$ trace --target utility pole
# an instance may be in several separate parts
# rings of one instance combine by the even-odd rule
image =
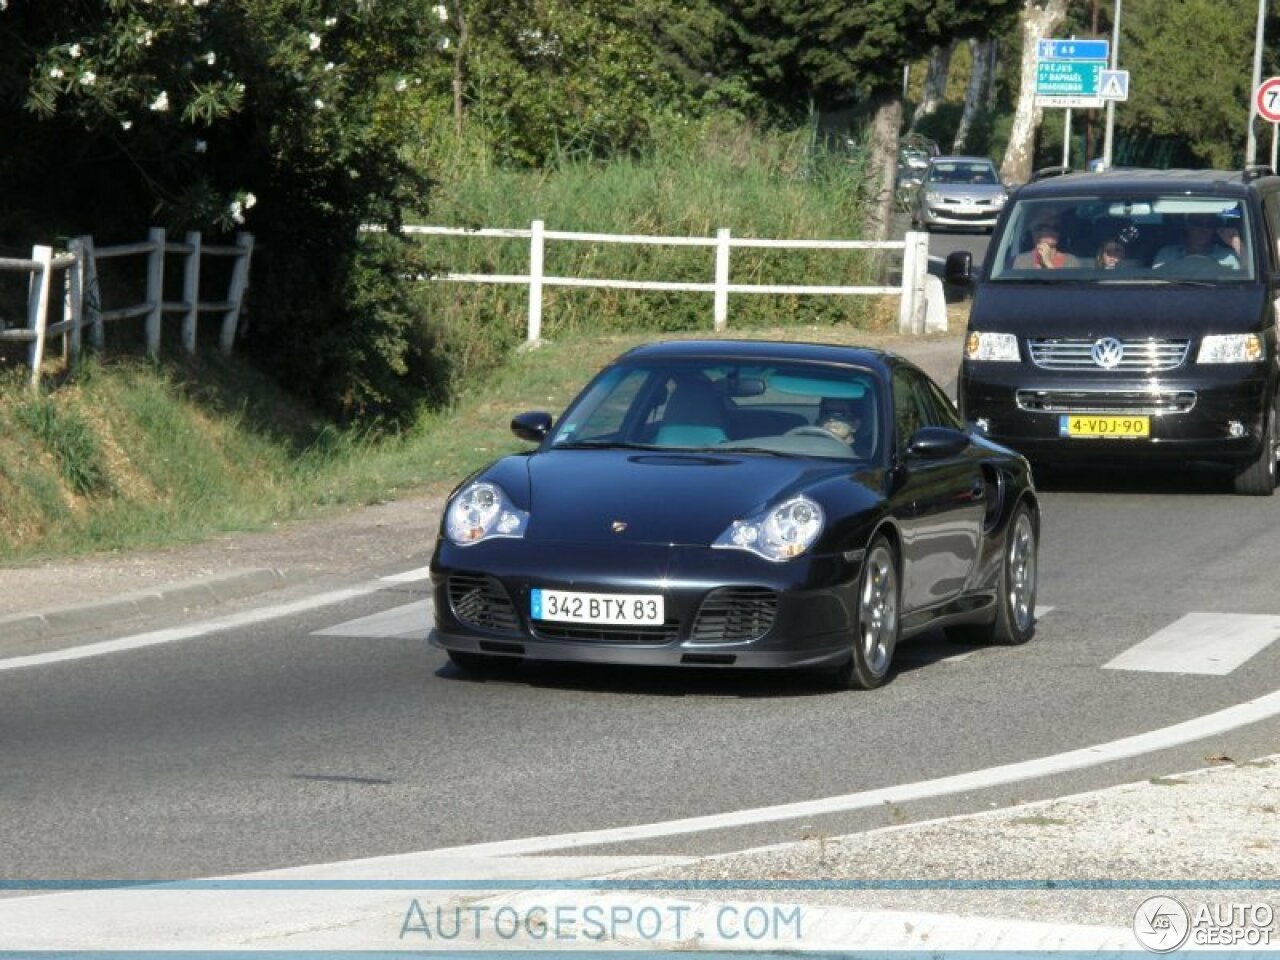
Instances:
[[[1245,166],[1256,164],[1257,143],[1254,129],[1257,116],[1257,108],[1254,95],[1261,83],[1262,51],[1264,39],[1264,28],[1267,0],[1259,0],[1258,6],[1252,79],[1249,98],[1250,102]]]
[[[1114,120],[1115,100],[1109,99],[1106,104],[1106,118],[1103,157],[1103,169],[1110,169],[1113,161]],[[1122,0],[1115,0],[1113,31],[1110,54],[1110,70],[1118,70],[1118,52],[1119,44]],[[1266,0],[1260,0],[1261,4]]]
[[[1086,115],[1085,144],[1085,165],[1093,159],[1094,143],[1094,134],[1096,111],[1090,110]],[[1091,36],[1098,37],[1098,19],[1099,13],[1098,0],[1092,0],[1091,21]]]

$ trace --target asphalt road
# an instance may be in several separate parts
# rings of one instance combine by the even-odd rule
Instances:
[[[1225,477],[1207,471],[1188,475],[1111,474],[1098,478],[1045,477],[1040,603],[1043,614],[1036,637],[1024,648],[958,648],[933,635],[903,646],[893,682],[874,692],[831,692],[801,679],[587,669],[527,668],[485,682],[466,678],[424,644],[425,582],[394,585],[364,598],[178,642],[83,660],[0,673],[0,720],[5,772],[0,791],[6,822],[5,875],[29,878],[182,878],[669,820],[819,798],[939,777],[1064,752],[1175,724],[1268,693],[1280,672],[1280,645],[1271,643],[1225,674],[1108,668],[1109,661],[1198,611],[1260,617],[1279,634],[1275,557],[1280,556],[1280,499],[1233,498]],[[984,807],[1194,767],[1211,751],[1246,757],[1273,751],[1280,723],[1268,721],[1197,744],[1059,777],[875,810],[775,822],[617,846],[630,852],[696,852],[722,850]]]

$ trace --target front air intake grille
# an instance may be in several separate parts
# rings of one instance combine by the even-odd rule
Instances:
[[[1117,341],[1123,349],[1122,357],[1113,365],[1105,367],[1094,360],[1094,349],[1100,338],[1083,339],[1041,338],[1028,340],[1032,360],[1039,367],[1050,370],[1105,370],[1119,372],[1150,372],[1171,370],[1183,364],[1187,357],[1190,341],[1186,339],[1138,339]]]
[[[772,627],[777,612],[777,593],[769,589],[739,587],[715,589],[704,600],[697,616],[691,636],[692,641],[698,643],[723,643],[744,642],[759,639]]]
[[[1180,390],[1176,391],[1154,390],[1124,391],[1018,390],[1015,401],[1020,409],[1033,412],[1052,413],[1159,415],[1189,412],[1196,405],[1197,395],[1195,391]]]
[[[472,627],[499,632],[514,633],[519,631],[519,619],[503,585],[491,577],[480,575],[454,574],[448,580],[448,597],[452,611],[459,621]]]
[[[653,626],[631,625],[561,623],[548,621],[532,621],[531,626],[535,635],[541,639],[557,641],[635,645],[663,645],[675,641],[679,635],[679,622],[669,620],[663,624]]]

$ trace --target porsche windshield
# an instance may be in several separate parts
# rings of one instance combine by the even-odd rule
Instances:
[[[1247,282],[1254,278],[1254,254],[1250,248],[1249,211],[1240,199],[1213,195],[1143,193],[1130,196],[1100,196],[1023,200],[1016,204],[993,252],[989,279],[1002,282],[1160,284],[1172,283],[1223,284]]]
[[[706,359],[619,364],[602,374],[569,409],[554,432],[552,445],[559,448],[614,446],[667,450],[707,450],[871,460],[880,450],[882,403],[879,382],[870,371],[834,365]]]

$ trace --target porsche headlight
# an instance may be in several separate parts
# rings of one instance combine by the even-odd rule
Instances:
[[[752,517],[736,521],[711,545],[715,548],[748,550],[770,561],[783,561],[803,555],[818,538],[825,524],[825,513],[817,503],[800,495]]]
[[[475,482],[466,487],[451,501],[446,514],[445,532],[449,540],[460,547],[497,537],[522,538],[528,521],[528,513],[514,507],[505,493],[497,485],[487,482]]]
[[[1017,338],[1014,334],[971,331],[966,338],[965,355],[968,360],[991,361],[1020,361]]]
[[[1261,338],[1256,334],[1234,334],[1230,335],[1214,335],[1206,336],[1202,339],[1197,358],[1197,363],[1247,363],[1258,362],[1263,359],[1263,346]]]

